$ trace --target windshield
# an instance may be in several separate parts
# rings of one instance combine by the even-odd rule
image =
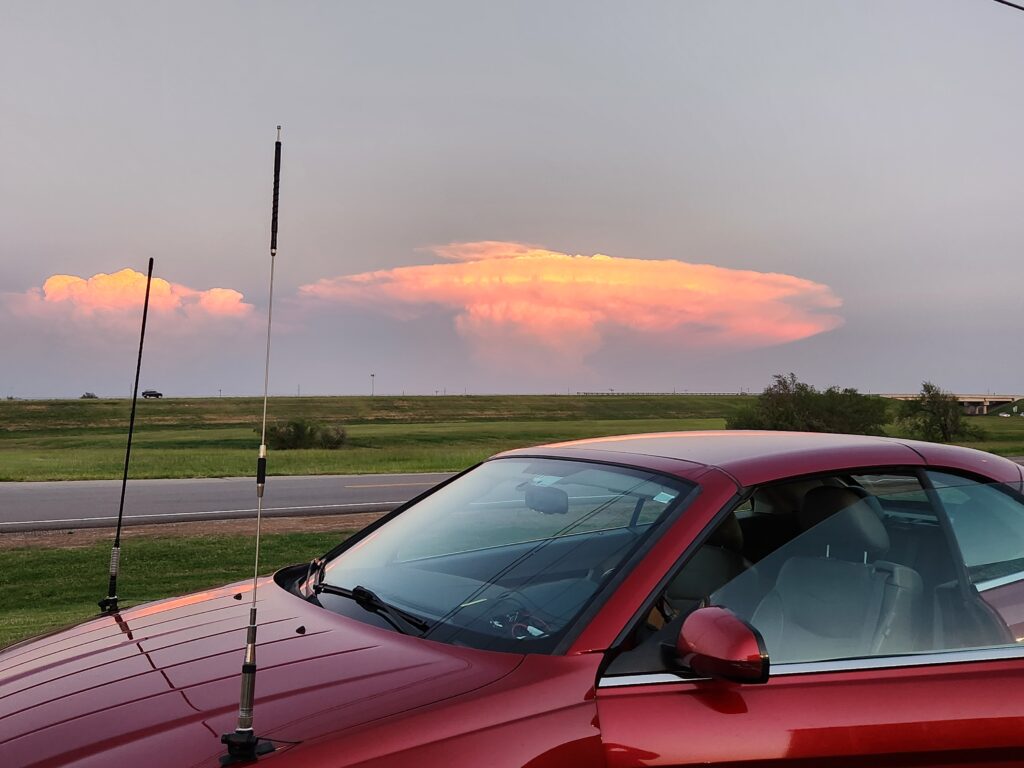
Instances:
[[[345,590],[367,588],[389,604],[426,622],[425,638],[480,648],[550,653],[578,615],[668,514],[681,506],[694,485],[647,472],[576,461],[545,459],[510,458],[489,461],[442,487],[334,557],[324,567],[323,584]],[[324,606],[360,620],[383,625],[375,614],[361,609],[353,600],[321,591],[317,598]]]

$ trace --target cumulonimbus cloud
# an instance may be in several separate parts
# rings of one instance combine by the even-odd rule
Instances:
[[[40,286],[16,293],[0,293],[0,326],[57,349],[63,344],[88,347],[101,358],[111,343],[129,339],[137,334],[145,295],[146,275],[131,269],[124,269],[110,274],[99,273],[87,278],[74,275],[56,274],[46,278]],[[193,349],[210,345],[255,327],[256,312],[239,291],[227,288],[196,289],[153,276],[150,293],[148,334],[158,349],[164,341],[179,344],[186,339]]]
[[[362,305],[402,314],[434,305],[455,312],[455,328],[488,357],[500,352],[503,344],[520,342],[555,353],[562,360],[579,362],[600,348],[607,335],[622,331],[653,335],[680,350],[707,347],[749,348],[780,344],[806,338],[838,327],[843,321],[835,312],[843,303],[828,286],[791,275],[732,269],[671,259],[650,260],[595,255],[573,255],[515,242],[487,241],[451,244],[429,249],[448,261],[328,278],[300,287],[300,295],[325,301]]]
[[[31,289],[27,295],[38,304],[44,306],[62,305],[82,314],[108,313],[141,308],[145,295],[146,275],[127,268],[111,274],[99,273],[87,278],[72,275],[56,274],[46,279],[40,289]],[[213,316],[237,317],[247,315],[254,308],[243,301],[243,294],[232,289],[218,288],[197,290],[154,276],[150,291],[150,309],[160,312],[204,313]]]
[[[41,318],[54,317],[71,317],[81,321],[93,321],[108,326],[117,325],[120,319],[131,320],[132,325],[138,322],[133,310],[141,309],[145,297],[146,275],[128,268],[110,274],[99,273],[87,278],[74,275],[56,274],[47,278],[41,286],[19,294],[3,294],[6,309],[17,316]],[[219,318],[245,318],[253,312],[253,306],[243,301],[243,293],[226,288],[195,289],[154,276],[150,291],[150,312],[177,315],[185,321],[201,321]]]
[[[23,392],[73,394],[75,390],[124,395],[125,380],[136,364],[142,308],[146,289],[146,275],[130,268],[107,274],[95,274],[90,277],[61,274],[51,275],[37,286],[21,292],[0,292],[0,327],[5,331],[5,364],[9,386],[20,386]],[[155,384],[161,389],[182,387],[184,382],[205,382],[206,391],[222,386],[213,379],[230,367],[239,368],[248,356],[254,360],[261,326],[254,309],[238,291],[224,287],[197,289],[154,276],[151,286],[147,328],[143,388]]]

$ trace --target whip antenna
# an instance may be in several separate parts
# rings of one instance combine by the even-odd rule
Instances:
[[[118,611],[117,582],[120,560],[120,544],[125,497],[135,419],[142,358],[154,261],[152,256],[149,260],[138,356],[131,407],[127,442],[115,537],[111,553],[109,569],[108,596],[99,602],[100,610],[111,613]]]
[[[270,252],[271,256],[263,402],[261,436],[257,464],[257,510],[253,584],[244,660],[242,665],[241,686],[238,721],[235,731],[223,734],[220,739],[227,747],[227,754],[219,759],[222,765],[256,760],[259,755],[273,751],[274,747],[269,741],[257,739],[253,727],[253,710],[256,669],[257,595],[259,563],[260,532],[267,463],[266,431],[271,339],[274,267],[277,250],[278,215],[281,155],[281,125],[277,129],[274,158],[274,174]]]

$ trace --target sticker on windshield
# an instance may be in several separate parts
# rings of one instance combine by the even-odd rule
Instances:
[[[659,493],[653,497],[653,501],[661,503],[666,504],[672,501],[676,496],[675,494],[671,494],[663,491]]]

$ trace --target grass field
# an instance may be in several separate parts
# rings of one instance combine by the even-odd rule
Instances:
[[[268,411],[274,422],[300,417],[347,427],[350,442],[340,450],[274,451],[269,463],[271,474],[306,474],[457,470],[501,450],[552,441],[635,432],[723,428],[725,417],[750,400],[744,397],[680,396],[512,396],[272,398]],[[125,400],[0,401],[0,481],[120,478],[130,404]],[[256,398],[219,398],[211,399],[171,399],[139,402],[130,474],[135,478],[236,476],[252,474],[258,437],[255,431],[262,402]]]
[[[550,441],[635,432],[724,428],[725,418],[751,399],[742,397],[676,396],[606,396],[273,398],[268,409],[274,420],[302,417],[347,426],[350,444],[338,450],[273,451],[270,466],[273,474],[301,474],[456,470],[503,449]],[[121,477],[129,402],[122,400],[0,401],[0,480],[92,479]],[[255,430],[261,403],[255,398],[145,400],[139,404],[131,469],[133,477],[208,477],[252,474],[257,441]],[[105,591],[109,542],[93,546],[68,549],[11,549],[0,554],[0,645],[92,615]],[[250,576],[251,537],[219,536],[144,539],[134,542],[123,558],[121,582],[129,604],[215,586]],[[289,563],[306,561],[340,541],[339,533],[296,533],[265,536],[261,570],[268,572]],[[987,431],[985,440],[966,444],[1005,455],[1024,456],[1024,418],[991,415],[970,420]]]
[[[98,612],[97,601],[106,595],[110,542],[104,542],[85,548],[51,549],[28,548],[2,551],[0,560],[0,646],[90,617]],[[137,539],[123,549],[119,588],[123,607],[238,581],[252,576],[253,537],[220,535],[196,537]],[[290,533],[263,536],[261,543],[261,570],[268,573],[289,564],[309,561],[343,540],[344,533]]]
[[[457,470],[502,450],[553,441],[638,432],[724,428],[725,419],[752,399],[748,396],[663,395],[659,396],[604,396],[272,397],[268,411],[272,421],[304,418],[347,427],[350,440],[341,450],[273,451],[269,464],[271,475]],[[48,401],[0,401],[0,481],[120,478],[130,403],[126,400],[52,400]],[[252,474],[258,438],[256,429],[262,404],[256,397],[140,401],[130,475],[137,478],[218,477]],[[1024,455],[1024,418],[974,417],[987,433],[985,440],[964,444],[1005,455]]]

